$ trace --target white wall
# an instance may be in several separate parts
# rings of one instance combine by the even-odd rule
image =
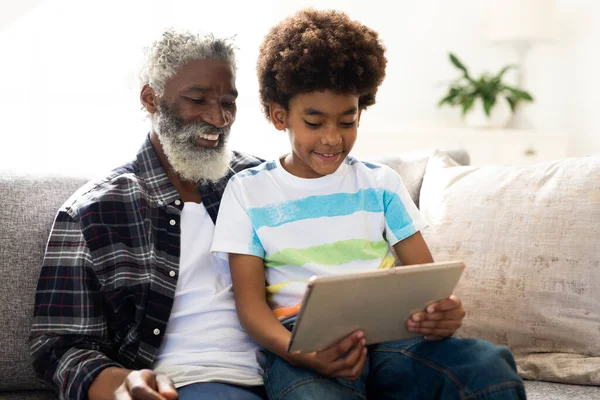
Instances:
[[[561,44],[564,49],[565,65],[563,90],[556,95],[565,97],[567,113],[566,128],[572,133],[571,148],[571,154],[578,155],[600,152],[600,115],[599,111],[600,101],[600,2],[593,0],[559,0],[557,3],[561,12],[564,36]]]
[[[239,51],[238,88],[241,94],[238,104],[238,119],[234,127],[232,143],[235,148],[271,158],[287,151],[286,137],[269,126],[259,111],[255,67],[259,44],[270,26],[296,10],[309,5],[341,9],[378,31],[388,50],[388,74],[378,96],[378,103],[363,115],[359,143],[380,133],[415,128],[461,126],[458,111],[437,108],[436,103],[445,91],[443,83],[457,75],[447,60],[447,51],[454,51],[475,73],[488,69],[495,71],[504,65],[516,61],[516,54],[510,49],[490,45],[485,38],[489,1],[474,0],[370,1],[288,1],[266,0],[214,2],[192,0],[162,1],[88,1],[62,0],[30,2],[14,11],[9,1],[1,4],[0,15],[14,15],[0,20],[0,169],[34,172],[91,174],[110,168],[133,155],[148,128],[139,104],[136,74],[140,48],[166,26],[195,29],[226,36],[235,35]],[[561,35],[557,44],[534,47],[526,61],[527,87],[536,97],[536,103],[526,108],[530,121],[538,129],[568,132],[571,136],[571,155],[600,152],[600,121],[596,118],[600,88],[600,2],[593,0],[557,0]],[[401,152],[403,138],[399,136],[394,146]]]

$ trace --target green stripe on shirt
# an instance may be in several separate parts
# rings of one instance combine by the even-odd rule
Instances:
[[[352,239],[334,242],[302,249],[289,248],[281,250],[265,258],[265,266],[270,268],[290,265],[301,266],[312,262],[325,265],[338,265],[360,260],[371,260],[386,257],[388,250],[388,243],[384,240],[376,242],[363,239]]]

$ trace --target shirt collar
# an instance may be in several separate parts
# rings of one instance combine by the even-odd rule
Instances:
[[[140,175],[146,184],[148,191],[148,201],[155,207],[163,206],[170,203],[180,198],[179,194],[167,175],[161,164],[157,155],[152,146],[150,139],[150,135],[148,135],[140,149],[138,150],[137,157],[138,170]]]

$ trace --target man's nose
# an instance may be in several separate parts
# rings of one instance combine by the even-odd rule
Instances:
[[[202,119],[206,122],[218,128],[222,128],[227,126],[232,123],[233,117],[231,113],[219,105],[215,105],[209,110],[202,114]]]

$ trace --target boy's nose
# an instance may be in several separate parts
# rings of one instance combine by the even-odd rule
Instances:
[[[323,145],[336,146],[340,144],[342,140],[342,138],[340,134],[335,131],[331,131],[329,132],[324,134],[321,138],[321,142]]]

